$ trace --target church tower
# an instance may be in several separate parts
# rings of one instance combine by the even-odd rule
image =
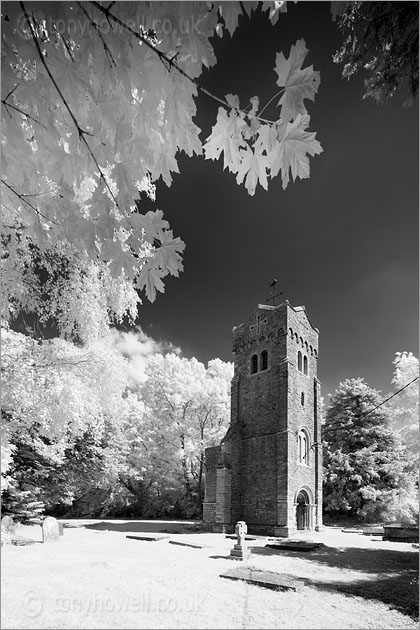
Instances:
[[[276,306],[259,304],[249,319],[233,329],[233,350],[235,370],[231,390],[231,421],[229,429],[220,446],[206,449],[206,486],[203,519],[216,531],[232,531],[238,519],[246,521],[250,533],[278,536],[289,536],[298,529],[320,530],[322,526],[322,465],[320,399],[320,384],[317,377],[318,345],[319,331],[311,323],[303,306],[293,308],[287,300]]]

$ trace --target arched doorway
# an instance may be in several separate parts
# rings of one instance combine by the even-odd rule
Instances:
[[[296,517],[297,529],[300,530],[310,529],[310,510],[309,499],[308,495],[305,490],[301,490],[297,495],[296,504]]]

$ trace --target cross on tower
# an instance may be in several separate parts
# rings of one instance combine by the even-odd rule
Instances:
[[[277,279],[274,279],[270,284],[269,282],[270,290],[270,294],[271,294],[266,300],[268,304],[272,299],[273,303],[273,306],[275,306],[275,299],[284,293],[282,291],[275,295],[275,287],[277,283]]]
[[[260,331],[260,325],[265,324],[267,323],[267,319],[262,320],[262,317],[259,315],[257,315],[256,320],[256,324],[250,326],[250,330],[252,330],[256,329],[256,332],[259,333]]]

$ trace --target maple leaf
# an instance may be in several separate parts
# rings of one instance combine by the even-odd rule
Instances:
[[[217,3],[220,13],[224,21],[226,29],[232,37],[238,25],[239,16],[242,15],[242,11],[241,6],[239,2],[226,1]]]
[[[146,295],[151,303],[155,302],[156,296],[157,291],[164,293],[164,285],[161,278],[165,275],[163,271],[150,266],[150,263],[145,263],[142,268],[136,283],[139,289],[145,289]]]
[[[160,209],[155,211],[149,211],[145,214],[135,213],[129,216],[127,220],[130,227],[136,232],[141,233],[148,242],[152,243],[155,238],[162,239],[165,232],[168,228],[169,224],[163,217],[163,213]]]
[[[289,182],[289,170],[291,170],[292,176],[294,181],[298,176],[302,179],[309,177],[310,170],[308,154],[312,156],[322,153],[322,148],[319,142],[315,139],[316,133],[306,131],[306,127],[309,125],[310,115],[301,116],[300,113],[293,122],[286,123],[284,135],[280,138],[279,147],[275,147],[268,157],[270,168],[270,176],[275,177],[281,169],[282,175],[282,181],[283,189],[286,188]]]
[[[305,98],[313,101],[318,89],[320,82],[320,73],[313,70],[313,66],[309,66],[303,69],[301,67],[309,51],[306,47],[304,39],[300,39],[291,47],[288,60],[284,57],[283,53],[277,53],[276,58],[276,64],[274,69],[278,76],[277,85],[286,88],[278,104],[281,105],[281,117],[283,121],[288,122],[293,119],[299,114],[305,115],[307,111],[303,102]]]
[[[161,176],[164,181],[168,187],[172,184],[172,177],[171,172],[179,173],[178,165],[177,162],[173,156],[165,150],[165,147],[162,142],[161,150],[158,154],[157,152],[155,164],[151,168],[152,179],[157,180]]]
[[[265,124],[260,126],[257,131],[258,138],[254,143],[253,147],[256,152],[261,153],[265,152],[268,156],[278,144],[276,128],[272,125]]]
[[[225,95],[225,98],[228,104],[234,109],[239,109],[240,105],[239,98],[237,95],[234,95],[229,93]]]
[[[240,149],[247,146],[244,138],[243,131],[248,130],[248,126],[244,119],[243,115],[233,110],[228,114],[225,109],[220,107],[218,113],[216,123],[213,127],[210,135],[203,146],[203,149],[206,159],[219,159],[222,150],[224,154],[224,168],[228,168],[232,172],[237,173],[241,160]],[[236,99],[231,95],[227,95],[231,101],[236,103]]]
[[[236,180],[238,184],[241,184],[245,177],[245,186],[252,197],[255,193],[256,186],[259,182],[266,191],[268,188],[267,174],[266,170],[268,167],[268,158],[260,153],[254,153],[248,145],[246,151],[240,150],[241,161]]]
[[[272,1],[264,1],[262,5],[262,12],[269,10],[269,18],[272,24],[275,25],[279,18],[280,13],[284,13],[287,12],[287,4],[286,0],[276,0]]]
[[[167,271],[172,275],[178,277],[179,275],[179,271],[183,271],[182,259],[180,254],[185,248],[185,243],[178,237],[173,239],[173,234],[171,230],[166,230],[161,239],[160,245],[156,250],[154,257],[154,262],[155,266]]]

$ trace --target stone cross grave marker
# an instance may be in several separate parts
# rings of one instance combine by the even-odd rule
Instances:
[[[6,515],[1,520],[1,529],[9,534],[13,534],[15,532],[16,526],[16,525],[13,520],[10,516]]]
[[[49,542],[55,542],[59,540],[60,531],[59,528],[59,524],[57,520],[53,517],[46,517],[42,524],[42,529],[43,541],[44,543]]]
[[[230,558],[240,560],[247,560],[250,555],[250,551],[247,546],[245,542],[245,537],[247,533],[247,526],[245,521],[238,521],[235,527],[235,532],[237,536],[237,542],[234,547],[230,552]]]

